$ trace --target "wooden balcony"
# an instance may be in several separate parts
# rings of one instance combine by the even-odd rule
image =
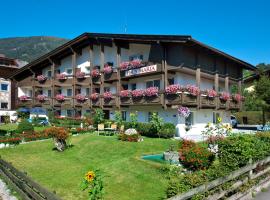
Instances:
[[[92,80],[93,84],[101,84],[101,77],[99,76],[97,77],[92,77]]]
[[[120,97],[120,101],[121,105],[130,105],[132,102],[132,98],[130,97]]]
[[[218,98],[217,102],[218,100],[218,108],[221,109],[226,109],[227,107],[227,101],[221,100],[223,99]]]
[[[241,103],[233,100],[230,100],[229,103],[229,109],[232,110],[239,110],[241,107]]]
[[[67,77],[64,79],[55,79],[54,82],[55,85],[64,86],[69,86],[73,84],[73,78],[71,77]]]
[[[101,105],[101,98],[100,97],[96,100],[91,100],[91,102],[92,106],[96,107],[100,107]]]
[[[16,102],[18,103],[16,103],[18,108],[19,107],[32,107],[33,105],[33,100],[34,99],[30,98],[24,101],[19,100],[19,98]]]
[[[182,95],[180,94],[165,94],[165,99],[166,97],[167,104],[172,105],[178,105],[182,104]]]
[[[73,98],[69,97],[67,99],[66,97],[64,101],[59,101],[55,99],[54,100],[54,106],[59,107],[73,107]]]
[[[90,85],[91,79],[91,78],[89,75],[87,78],[87,76],[83,78],[74,78],[76,79],[75,83],[78,85]]]
[[[207,96],[201,96],[200,99],[201,104],[201,108],[215,108],[216,106],[216,99],[215,97],[211,98]]]
[[[112,82],[118,80],[117,77],[117,72],[113,72],[109,74],[104,73],[104,81],[107,82]]]
[[[82,102],[80,101],[78,101],[75,99],[74,103],[76,107],[77,107],[89,108],[90,106],[90,99],[86,99],[86,100]]]
[[[116,98],[114,97],[110,99],[104,99],[103,97],[103,105],[106,106],[115,106],[116,104]]]
[[[182,105],[189,106],[198,106],[199,102],[199,98],[196,96],[191,95],[188,93],[183,92],[182,94],[181,92],[182,98]]]
[[[41,87],[51,87],[52,83],[52,79],[48,79],[44,81],[41,82],[36,79],[35,78],[34,86]]]

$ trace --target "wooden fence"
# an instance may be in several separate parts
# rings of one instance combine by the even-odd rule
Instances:
[[[20,195],[22,199],[27,200],[56,200],[60,200],[60,198],[55,195],[56,194],[50,192],[35,182],[29,177],[24,173],[21,172],[15,168],[9,163],[0,158],[0,174],[7,183],[13,186],[14,190]]]
[[[192,189],[185,193],[182,193],[168,199],[169,200],[184,200],[189,199],[193,196],[200,193],[203,193],[221,185],[227,182],[237,178],[244,174],[248,173],[248,177],[244,178],[243,180],[239,180],[234,183],[228,190],[222,190],[215,193],[210,196],[206,197],[207,200],[217,200],[224,197],[229,193],[235,190],[250,180],[255,179],[261,176],[267,174],[265,173],[270,172],[270,166],[256,173],[252,171],[258,167],[258,166],[262,166],[270,163],[270,156],[266,158],[253,164],[250,164],[231,173],[227,176],[219,178],[210,182],[200,186]],[[238,199],[245,195],[246,194],[241,194],[237,193],[227,199]],[[261,182],[263,182],[270,181],[270,177],[267,177],[266,179]]]

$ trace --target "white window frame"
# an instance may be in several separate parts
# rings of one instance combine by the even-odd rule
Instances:
[[[8,92],[9,90],[9,84],[7,83],[1,83],[1,89],[0,87],[1,91],[2,92]],[[2,85],[7,85],[7,90],[2,90]]]
[[[65,73],[66,71],[67,75],[73,75],[73,68],[66,68]],[[71,73],[68,73],[68,70],[71,70]]]

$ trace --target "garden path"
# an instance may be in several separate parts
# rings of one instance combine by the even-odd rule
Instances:
[[[11,194],[9,193],[11,193],[9,189],[7,187],[5,183],[0,179],[0,200],[17,200],[17,198]]]

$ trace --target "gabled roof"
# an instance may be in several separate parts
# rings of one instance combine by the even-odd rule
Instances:
[[[55,49],[48,53],[38,58],[17,71],[11,74],[10,77],[11,78],[20,73],[28,69],[32,66],[36,65],[56,55],[85,40],[89,40],[93,39],[96,40],[100,40],[104,39],[112,41],[122,41],[120,40],[127,41],[148,42],[181,43],[189,43],[192,45],[196,45],[211,52],[216,55],[220,56],[237,63],[247,69],[251,70],[255,70],[257,68],[252,65],[223,52],[214,48],[204,44],[194,39],[189,35],[154,35],[132,34],[118,34],[98,33],[84,33],[71,40]]]
[[[244,83],[249,83],[255,81],[253,80],[257,80],[262,76],[260,75],[265,75],[270,77],[270,69],[267,69],[265,70],[261,73],[260,73],[257,71],[253,74],[250,75],[245,78],[244,79]]]

